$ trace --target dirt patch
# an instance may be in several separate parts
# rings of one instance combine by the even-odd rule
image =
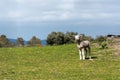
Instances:
[[[112,49],[110,50],[113,50],[113,55],[114,55],[120,59],[120,42],[115,42],[117,43],[112,43],[111,46],[108,47]]]

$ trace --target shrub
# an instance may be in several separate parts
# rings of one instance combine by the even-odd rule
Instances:
[[[29,40],[27,44],[29,45],[27,46],[41,46],[41,40],[35,36],[33,36],[32,39]]]
[[[47,45],[59,45],[64,44],[64,33],[60,32],[53,32],[49,34],[47,38]]]
[[[74,43],[75,42],[74,37],[74,35],[78,34],[73,32],[68,32],[64,34],[63,32],[53,32],[49,34],[47,38],[47,45],[60,45],[65,44]]]
[[[100,48],[104,49],[107,48],[107,44],[106,41],[103,41],[102,43],[101,41]]]

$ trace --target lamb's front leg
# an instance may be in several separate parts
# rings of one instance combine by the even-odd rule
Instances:
[[[85,50],[86,49],[82,48],[82,57],[84,61],[85,59]]]
[[[82,52],[79,48],[79,52],[80,60],[82,60]]]

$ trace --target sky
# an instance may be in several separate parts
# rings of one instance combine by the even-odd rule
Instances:
[[[78,32],[79,34],[83,34],[95,37],[99,35],[104,35],[111,34],[120,35],[120,4],[120,0],[1,0],[0,5],[0,35],[3,34],[5,34],[8,38],[12,38],[17,39],[15,38],[21,37],[26,40],[28,40],[32,38],[32,36],[35,36],[43,40],[44,39],[46,39],[48,35],[49,34],[54,31],[58,32],[58,31],[66,33],[67,32]]]

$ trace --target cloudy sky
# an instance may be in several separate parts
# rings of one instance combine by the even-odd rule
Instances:
[[[46,39],[47,35],[53,31],[59,31],[64,32],[71,31],[80,33],[84,33],[84,34],[93,36],[94,37],[98,35],[117,34],[117,35],[120,34],[119,29],[120,31],[120,0],[1,0],[0,5],[0,34],[5,34],[7,37],[12,38],[23,37],[23,39],[29,40],[32,36],[36,36],[40,38],[41,39]]]

